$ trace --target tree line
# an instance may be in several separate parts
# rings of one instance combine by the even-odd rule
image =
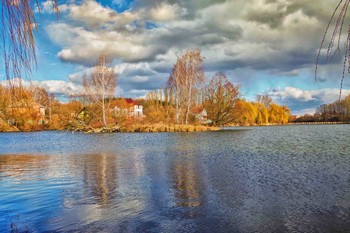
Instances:
[[[350,122],[350,95],[349,95],[344,98],[345,99],[335,101],[335,102],[327,104],[320,105],[316,110],[315,114],[306,114],[295,119],[294,122]]]
[[[144,99],[131,99],[115,98],[114,94],[117,84],[117,75],[111,66],[111,62],[106,55],[101,54],[91,72],[83,75],[82,79],[84,87],[84,92],[73,98],[67,103],[62,103],[53,95],[48,93],[45,89],[38,87],[26,87],[19,85],[0,86],[0,131],[15,129],[26,131],[48,129],[72,129],[88,127],[130,126],[136,123],[155,124],[170,124],[222,126],[227,125],[251,125],[284,124],[288,122],[291,117],[291,113],[288,107],[278,105],[272,102],[271,98],[266,95],[258,96],[256,101],[250,102],[241,97],[238,85],[231,83],[225,73],[217,72],[207,83],[204,72],[204,59],[199,49],[185,51],[177,60],[170,74],[165,89],[150,91]],[[133,111],[134,105],[143,105],[143,117],[131,117],[130,113],[125,115],[125,111]]]
[[[240,86],[232,84],[224,72],[217,72],[208,83],[205,82],[204,67],[204,59],[201,54],[199,49],[185,51],[183,55],[179,56],[168,79],[166,88],[162,90],[151,91],[146,95],[147,106],[153,106],[152,115],[159,120],[165,119],[169,122],[180,124],[195,124],[199,122],[215,126],[232,125],[250,125],[283,124],[287,123],[291,118],[291,110],[286,106],[281,106],[273,103],[270,97],[266,95],[257,96],[256,101],[250,102],[241,97],[239,90]],[[207,122],[204,122],[199,119],[205,109]]]

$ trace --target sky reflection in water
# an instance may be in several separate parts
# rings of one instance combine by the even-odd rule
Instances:
[[[350,230],[350,176],[348,170],[350,164],[349,149],[349,125],[339,126],[314,126],[266,127],[207,133],[179,134],[126,134],[90,135],[55,132],[33,133],[30,138],[25,134],[0,134],[0,219],[0,233],[12,230],[43,232],[47,231],[116,232],[329,232]],[[21,140],[19,147],[14,145]]]

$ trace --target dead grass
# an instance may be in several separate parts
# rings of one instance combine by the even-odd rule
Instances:
[[[168,124],[164,124],[158,123],[156,124],[134,124],[124,128],[122,126],[121,131],[124,132],[195,132],[212,131],[216,131],[220,129],[221,128],[216,127],[212,127],[201,125],[184,125]]]

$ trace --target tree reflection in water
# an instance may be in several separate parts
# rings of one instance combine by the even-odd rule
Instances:
[[[49,156],[35,155],[2,155],[0,158],[0,178],[3,177],[8,176],[18,180],[42,179],[44,175],[48,173],[48,166],[51,158]]]
[[[104,153],[100,154],[92,155],[87,155],[83,165],[84,167],[84,182],[86,190],[92,194],[96,198],[96,202],[102,206],[102,207],[106,207],[109,202],[114,199],[116,195],[117,183],[117,173],[116,156],[112,155],[108,155]]]
[[[203,194],[204,190],[202,177],[201,170],[198,163],[196,163],[195,156],[190,155],[186,158],[177,157],[173,162],[172,173],[172,179],[175,198],[176,198],[175,203],[177,207],[185,208],[186,213],[184,217],[195,218],[200,216],[204,213],[201,209],[205,203],[204,202]]]

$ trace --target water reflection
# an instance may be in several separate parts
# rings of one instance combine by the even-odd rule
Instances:
[[[198,168],[193,159],[185,159],[187,160],[176,159],[174,165],[172,169],[173,182],[173,186],[175,191],[176,201],[177,206],[186,207],[198,207],[202,206],[202,195],[203,189],[201,179],[201,175]]]
[[[43,178],[48,171],[47,167],[49,163],[50,157],[46,156],[30,155],[5,155],[0,157],[0,178],[8,176],[14,178],[18,180],[28,180],[38,178]],[[29,177],[28,173],[32,173]]]
[[[95,155],[89,155],[85,157],[82,164],[84,172],[84,182],[86,190],[92,194],[96,199],[101,206],[106,207],[110,200],[114,199],[116,195],[117,183],[117,175],[116,156],[113,156],[105,154],[97,154]]]
[[[18,231],[41,232],[238,232],[350,232],[350,175],[348,171],[350,164],[350,155],[338,145],[350,145],[349,128],[332,126],[332,128],[306,128],[292,127],[254,128],[245,132],[226,131],[211,133],[173,134],[113,134],[100,136],[77,134],[49,133],[67,147],[56,150],[48,151],[48,156],[36,155],[35,151],[30,155],[0,155],[0,232]],[[43,141],[31,139],[47,148],[49,144],[45,139],[47,135],[43,132],[40,137]],[[13,134],[12,146],[7,148],[15,148],[17,134]],[[88,150],[82,144],[88,138]],[[289,143],[281,139],[290,138]],[[334,140],[329,134],[337,135]],[[0,136],[0,150],[2,141]]]

